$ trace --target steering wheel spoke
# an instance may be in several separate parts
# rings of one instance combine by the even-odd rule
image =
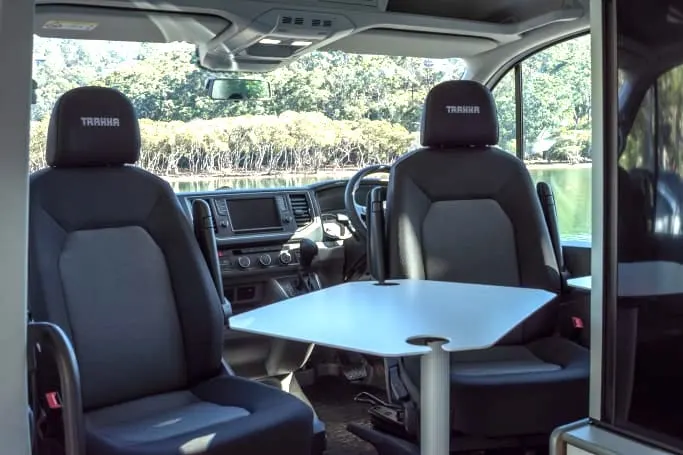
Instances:
[[[360,216],[364,219],[366,219],[367,215],[367,207],[364,205],[356,204],[354,200],[354,205],[355,209],[359,216]]]
[[[350,222],[359,236],[363,239],[367,239],[367,226],[366,222],[367,216],[367,208],[364,200],[362,204],[357,201],[356,194],[362,180],[369,175],[377,173],[389,173],[391,168],[389,165],[372,165],[358,171],[355,175],[350,178],[345,189],[345,205]]]

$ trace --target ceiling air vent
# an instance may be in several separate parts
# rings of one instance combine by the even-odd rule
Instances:
[[[330,19],[322,19],[316,18],[318,19],[312,19],[311,22],[311,26],[314,27],[325,27],[327,28],[332,27],[333,21]]]
[[[306,17],[292,16],[287,15],[285,16],[281,16],[280,23],[284,25],[290,25],[303,26],[309,24],[313,27],[324,27],[328,28],[333,26],[333,20],[331,19],[311,18],[309,22]]]
[[[295,221],[298,228],[303,227],[311,223],[313,219],[310,206],[306,194],[302,193],[297,194],[290,194],[290,201],[292,208]]]
[[[345,16],[329,14],[320,12],[309,12],[286,10],[272,10],[257,20],[262,27],[264,33],[268,26],[268,35],[277,35],[278,31],[286,33],[294,33],[301,34],[300,38],[304,39],[304,34],[310,34],[309,37],[318,37],[327,36],[334,30],[345,29],[352,30],[354,26],[348,20]],[[276,25],[275,30],[272,29],[273,21]]]

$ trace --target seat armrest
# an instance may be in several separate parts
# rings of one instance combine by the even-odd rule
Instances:
[[[552,246],[560,274],[562,292],[566,292],[568,275],[566,269],[562,247],[560,239],[556,205],[553,191],[549,184],[541,181],[537,183],[536,187],[539,200],[550,238]]]
[[[217,291],[220,296],[224,297],[224,291],[222,279],[222,273],[219,261],[215,232],[216,228],[211,208],[205,200],[201,199],[195,199],[192,204],[193,226],[196,239],[206,263]]]
[[[41,353],[48,352],[53,353],[59,376],[60,381],[62,412],[64,431],[65,453],[72,455],[85,455],[85,436],[79,368],[74,350],[68,338],[62,329],[54,324],[46,322],[30,322],[27,327],[28,366],[31,373],[36,374],[37,368],[36,350],[40,347],[48,347],[51,349],[41,349]],[[38,409],[33,411],[38,414]]]
[[[379,186],[372,189],[368,197],[367,210],[367,218],[366,220],[368,233],[367,246],[367,253],[370,275],[380,283],[384,283],[387,277],[387,258],[385,235],[386,230],[384,212],[384,204],[386,200],[386,188]]]

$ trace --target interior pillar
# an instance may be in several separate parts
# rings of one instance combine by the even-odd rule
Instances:
[[[0,408],[2,412],[0,423],[0,438],[3,454],[30,455],[26,363],[27,242],[28,208],[28,162],[31,90],[33,19],[34,5],[32,1],[20,0],[0,0],[0,342]]]

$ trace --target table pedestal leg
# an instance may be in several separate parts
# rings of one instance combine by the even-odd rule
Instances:
[[[420,437],[421,455],[449,455],[451,430],[450,417],[450,354],[441,348],[445,341],[428,342],[431,351],[421,357],[421,384]]]

